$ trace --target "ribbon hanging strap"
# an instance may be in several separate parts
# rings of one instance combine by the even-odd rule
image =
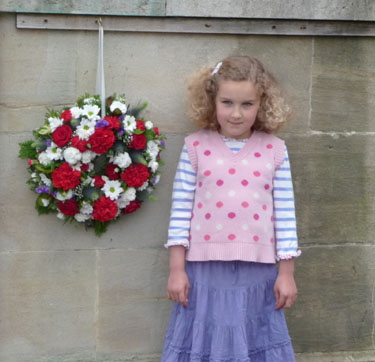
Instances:
[[[96,94],[100,95],[101,103],[101,118],[103,119],[105,116],[105,84],[104,75],[103,52],[103,44],[104,32],[102,24],[101,19],[98,20],[99,28],[99,33],[98,56],[97,74],[96,83]]]

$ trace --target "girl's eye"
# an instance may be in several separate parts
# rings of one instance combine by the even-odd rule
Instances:
[[[252,106],[252,103],[248,102],[247,102],[243,104],[245,105],[244,106],[248,107]]]
[[[228,100],[224,100],[223,103],[224,104],[228,105],[232,104],[232,102]]]

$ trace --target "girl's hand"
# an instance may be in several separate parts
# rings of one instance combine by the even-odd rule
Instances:
[[[170,300],[175,301],[181,303],[184,307],[188,307],[188,296],[190,288],[190,283],[185,270],[175,270],[170,272],[167,288],[167,295]]]
[[[297,289],[296,284],[294,278],[294,263],[293,259],[291,260],[280,260],[280,268],[278,276],[274,286],[274,291],[276,300],[276,304],[275,309],[277,310],[283,308],[290,308],[295,302],[297,298]]]

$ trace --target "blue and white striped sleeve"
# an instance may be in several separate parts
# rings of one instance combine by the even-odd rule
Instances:
[[[278,168],[275,172],[273,193],[274,201],[274,219],[276,243],[276,252],[277,260],[291,259],[299,256],[301,252],[298,248],[298,242],[296,226],[295,206],[292,179],[288,154],[286,146],[284,147],[284,160],[280,168]]]
[[[196,174],[191,164],[186,147],[184,144],[179,160],[173,185],[172,200],[168,233],[168,241],[164,246],[167,248],[171,246],[182,245],[187,249],[189,246],[190,225],[191,219],[196,186]]]

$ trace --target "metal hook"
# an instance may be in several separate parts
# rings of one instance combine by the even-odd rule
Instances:
[[[103,19],[99,18],[95,21],[97,22],[99,26],[102,26],[102,20]]]

